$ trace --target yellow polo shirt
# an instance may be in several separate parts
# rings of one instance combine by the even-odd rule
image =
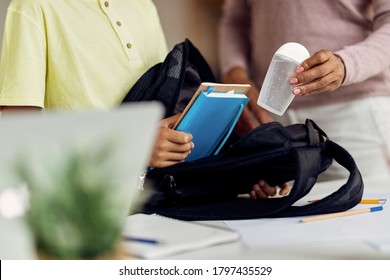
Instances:
[[[152,1],[147,0],[10,0],[5,26],[0,65],[0,106],[36,106],[53,110],[65,110],[100,109],[111,108],[118,105],[132,86],[147,69],[164,59],[167,53],[167,48],[165,39],[156,9]]]

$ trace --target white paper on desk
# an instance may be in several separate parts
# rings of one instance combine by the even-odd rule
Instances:
[[[147,259],[154,259],[170,255],[181,252],[203,248],[214,245],[234,241],[239,238],[239,233],[225,229],[217,228],[196,223],[178,220],[158,215],[135,214],[126,218],[125,224],[122,234],[126,236],[149,239],[160,241],[160,244],[149,244],[137,242],[132,242],[128,241],[124,243],[125,250],[132,255]]]
[[[293,218],[264,219],[232,221],[224,221],[229,227],[236,230],[240,233],[243,243],[249,247],[255,248],[264,247],[280,247],[293,246],[307,244],[316,244],[332,242],[353,241],[361,241],[366,242],[375,248],[385,251],[390,250],[390,193],[385,194],[377,194],[364,196],[368,198],[378,197],[383,198],[387,198],[388,203],[383,205],[383,211],[361,214],[306,223],[300,223],[301,218],[297,217]],[[376,205],[358,205],[354,208],[368,208]],[[309,200],[314,198],[304,198]]]

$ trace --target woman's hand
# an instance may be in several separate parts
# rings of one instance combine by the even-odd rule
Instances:
[[[295,86],[293,89],[293,94],[300,96],[305,96],[317,93],[329,91],[333,91],[340,87],[345,77],[345,68],[342,59],[329,50],[321,50],[312,55],[312,56],[301,63],[301,65],[297,68],[296,73],[289,81],[291,85]]]
[[[158,168],[165,167],[184,161],[185,159],[190,153],[194,147],[194,145],[192,142],[192,135],[184,132],[178,131],[172,129],[174,125],[180,116],[180,113],[171,117],[165,119],[160,122],[161,127],[160,127],[149,165],[152,167]]]

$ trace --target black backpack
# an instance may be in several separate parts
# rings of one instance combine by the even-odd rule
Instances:
[[[153,169],[148,172],[146,190],[151,191],[152,195],[141,211],[147,213],[157,213],[162,215],[185,220],[214,220],[245,219],[272,217],[288,217],[323,214],[348,210],[360,202],[363,192],[363,183],[361,175],[351,155],[339,145],[329,140],[326,134],[311,120],[307,120],[305,124],[297,124],[284,127],[277,122],[261,125],[242,138],[222,154],[203,158],[195,161],[179,163],[170,167]],[[350,175],[345,184],[337,190],[319,201],[303,206],[291,206],[297,201],[309,193],[316,182],[318,175],[327,169],[332,163],[333,159],[349,171]],[[251,192],[253,184],[262,178],[272,185],[279,185],[285,182],[293,181],[293,186],[289,195],[285,197],[272,199],[252,199],[244,198],[237,195]]]
[[[259,126],[237,142],[229,141],[221,154],[215,155],[190,162],[185,162],[164,168],[154,168],[149,171],[146,178],[145,191],[151,192],[151,197],[138,211],[148,213],[156,213],[171,217],[188,220],[243,219],[267,217],[285,217],[321,214],[348,210],[360,202],[363,192],[363,182],[359,171],[351,155],[337,144],[329,140],[326,134],[310,119],[304,124],[297,124],[285,127],[275,122]],[[208,64],[199,51],[187,38],[184,42],[176,45],[163,62],[156,65],[147,71],[129,91],[122,103],[157,100],[164,104],[167,117],[182,111],[189,101],[201,82],[217,82]],[[317,180],[318,175],[332,165],[333,159],[350,172],[347,182],[336,191],[320,201],[301,207],[291,206],[298,200],[308,194]],[[252,199],[238,198],[238,194],[249,193],[257,179],[263,179],[272,185],[293,181],[293,188],[288,196],[275,199]]]
[[[192,44],[190,40],[186,39],[185,41],[174,46],[163,62],[157,64],[144,73],[127,94],[122,103],[146,101],[159,101],[165,106],[165,118],[179,112],[182,112],[201,82],[215,82],[216,79],[210,67],[198,49]]]

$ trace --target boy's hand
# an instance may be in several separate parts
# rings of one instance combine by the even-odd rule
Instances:
[[[192,140],[192,135],[184,132],[173,130],[172,128],[178,119],[181,114],[178,114],[161,121],[161,127],[160,127],[150,162],[150,166],[157,168],[165,167],[184,161],[185,159],[190,153],[194,147]]]
[[[291,188],[292,188],[289,183],[284,183],[283,185],[274,187],[269,185],[268,183],[263,180],[259,180],[259,182],[253,186],[253,190],[250,193],[250,197],[254,199],[259,198],[263,198],[261,199],[273,197],[277,195],[280,196],[287,196],[290,192]]]

